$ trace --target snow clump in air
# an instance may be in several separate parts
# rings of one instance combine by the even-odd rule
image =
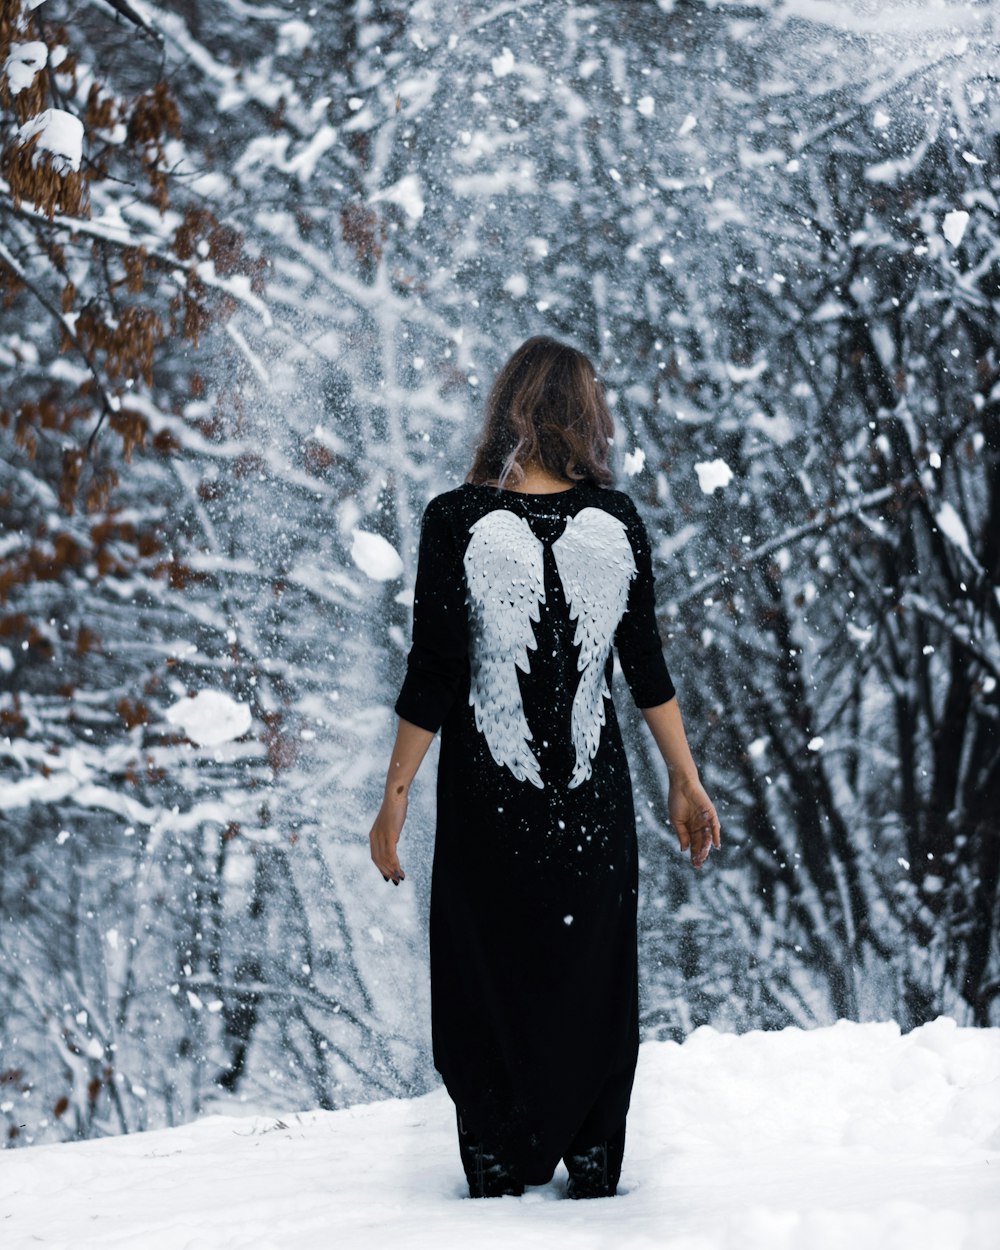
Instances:
[[[623,460],[623,470],[626,475],[631,477],[636,475],[641,471],[644,466],[645,458],[645,451],[641,447],[632,452],[625,453]]]
[[[357,567],[369,577],[377,581],[388,581],[399,577],[404,571],[403,561],[392,545],[380,535],[359,529],[354,527],[352,545],[350,555]]]
[[[498,78],[505,76],[513,71],[515,64],[513,53],[509,47],[504,46],[503,50],[499,56],[492,58],[491,64],[494,75]]]
[[[237,738],[249,731],[252,723],[252,715],[249,707],[221,691],[204,690],[192,697],[186,697],[166,710],[166,719],[172,724],[179,725],[190,740],[202,746],[215,746]]]
[[[711,461],[701,462],[695,462],[695,469],[697,473],[701,490],[706,494],[712,494],[718,488],[725,488],[733,477],[733,472],[724,460],[717,458]]]
[[[954,210],[946,213],[943,220],[942,231],[947,241],[957,247],[964,235],[969,219],[969,212],[962,210]]]

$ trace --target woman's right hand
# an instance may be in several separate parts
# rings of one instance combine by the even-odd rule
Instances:
[[[405,791],[400,799],[389,796],[385,797],[370,833],[371,858],[382,874],[387,883],[390,879],[396,887],[401,880],[405,880],[405,874],[398,859],[397,848],[407,811],[407,796]]]
[[[670,819],[678,835],[682,853],[690,850],[692,866],[697,869],[705,863],[712,847],[719,849],[721,845],[721,827],[715,808],[698,779],[671,779],[668,805]]]

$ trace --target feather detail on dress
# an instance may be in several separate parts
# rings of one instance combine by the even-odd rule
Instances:
[[[527,743],[533,737],[525,716],[516,668],[530,672],[528,650],[537,648],[531,622],[540,620],[540,603],[545,601],[543,545],[523,519],[507,509],[489,511],[470,527],[472,535],[463,558],[470,600],[470,704],[474,707],[476,727],[484,735],[496,764],[508,767],[518,780],[529,779],[537,788],[544,788],[536,756]]]
[[[591,776],[593,759],[599,747],[602,727],[605,723],[604,697],[611,697],[604,670],[617,628],[626,610],[630,583],[638,570],[624,523],[601,508],[587,507],[568,519],[563,533],[552,546],[571,620],[578,620],[573,644],[581,646],[578,662],[581,675],[572,706],[571,732],[577,758],[569,788],[574,788]]]

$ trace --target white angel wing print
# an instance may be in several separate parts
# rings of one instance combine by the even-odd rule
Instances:
[[[577,786],[592,775],[592,760],[596,755],[605,718],[604,696],[611,697],[603,671],[616,631],[627,605],[629,585],[638,570],[624,523],[601,508],[586,507],[568,520],[562,534],[552,546],[571,618],[578,621],[573,644],[582,645],[577,664],[582,673],[572,706],[571,731],[577,759],[569,788]]]
[[[532,735],[525,716],[516,668],[530,672],[528,650],[537,648],[531,622],[540,620],[539,604],[544,601],[544,548],[525,520],[509,510],[497,509],[483,516],[470,527],[472,535],[463,557],[471,604],[470,619],[470,702],[474,708],[477,729],[484,734],[496,764],[508,767],[518,780],[529,779],[537,788],[544,788],[535,754],[526,742]]]

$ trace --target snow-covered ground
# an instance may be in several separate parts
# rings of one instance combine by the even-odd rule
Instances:
[[[466,1201],[450,1102],[442,1089],[416,1100],[380,1102],[339,1111],[236,1118],[213,1116],[184,1127],[121,1138],[10,1151],[0,1157],[0,1244],[7,1250],[40,1247],[163,1250],[337,1250],[473,1247],[645,1247],[672,1250],[994,1250],[1000,1242],[1000,1030],[961,1029],[945,1017],[901,1037],[897,1025],[839,1023],[830,1028],[732,1035],[699,1029],[684,1044],[650,1043],[642,1048],[620,1194],[615,1200],[562,1201],[565,1172],[520,1198]]]

